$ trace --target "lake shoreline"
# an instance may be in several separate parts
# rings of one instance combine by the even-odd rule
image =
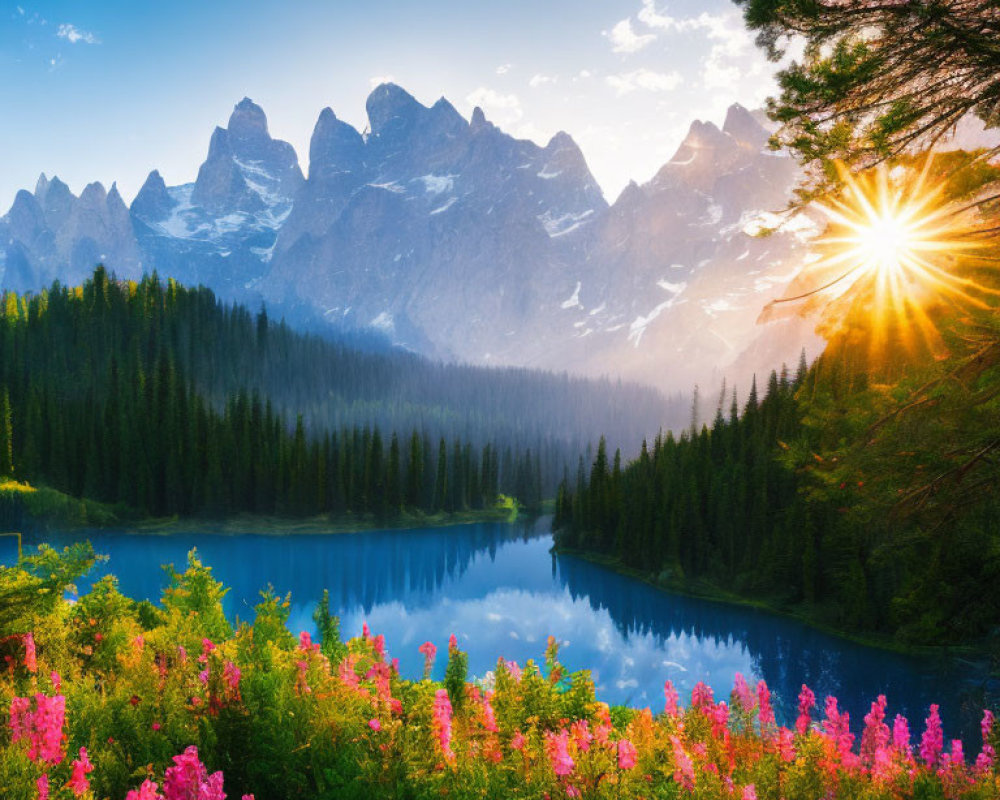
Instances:
[[[613,558],[571,548],[560,548],[554,545],[551,551],[557,555],[569,555],[606,568],[619,574],[646,584],[664,593],[755,609],[800,622],[814,629],[846,641],[872,648],[907,656],[945,658],[978,666],[993,674],[989,669],[990,653],[985,645],[949,645],[941,646],[911,645],[886,637],[847,632],[832,625],[805,611],[781,606],[766,599],[755,599],[724,590],[710,583],[674,580],[664,584],[652,574],[625,565]]]
[[[32,538],[42,538],[50,532],[70,533],[83,530],[117,530],[142,535],[166,536],[196,532],[220,535],[258,534],[279,535],[328,535],[383,530],[399,530],[483,523],[513,523],[520,519],[533,519],[520,513],[518,507],[512,503],[488,509],[429,513],[405,511],[393,516],[379,517],[374,514],[347,514],[337,517],[326,515],[303,517],[241,513],[218,517],[208,515],[176,516],[163,518],[145,517],[131,509],[111,506],[87,499],[75,498],[45,486],[36,487],[7,480],[0,487],[0,495],[16,496],[23,503],[24,513],[20,532]]]

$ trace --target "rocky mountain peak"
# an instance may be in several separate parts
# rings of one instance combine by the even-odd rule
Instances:
[[[382,83],[371,92],[366,102],[366,109],[372,134],[380,136],[405,130],[411,126],[414,120],[421,112],[427,110],[414,97],[394,83]]]
[[[212,136],[207,160],[201,166],[191,197],[192,202],[203,207],[211,213],[223,215],[237,211],[255,213],[280,201],[291,200],[304,181],[294,149],[289,143],[269,137],[265,112],[247,97],[235,106],[226,129],[216,128]]]
[[[756,150],[765,146],[769,137],[768,131],[761,125],[751,112],[737,102],[728,109],[722,131],[738,141]]]
[[[470,124],[470,128],[473,133],[477,132],[481,129],[487,127],[489,124],[481,107],[476,106],[473,111]]]
[[[37,180],[34,195],[39,202],[42,202],[49,186],[49,181],[45,173],[43,171]]]
[[[107,205],[108,196],[107,191],[101,182],[92,182],[85,187],[79,198],[81,205],[93,208],[99,208]]]
[[[245,96],[234,108],[228,122],[228,130],[231,136],[239,140],[251,140],[270,139],[266,116],[262,108]]]
[[[59,229],[68,219],[76,202],[76,198],[69,189],[68,185],[61,181],[56,175],[49,181],[43,196],[39,201],[44,211],[47,223],[53,230]]]
[[[357,169],[363,160],[365,143],[362,136],[354,127],[338,119],[332,110],[328,107],[321,112],[314,129],[310,143],[309,160],[309,174],[311,178]]]
[[[149,174],[143,185],[133,201],[131,211],[133,215],[145,221],[153,222],[162,220],[168,216],[175,203],[170,196],[163,178],[157,170],[153,170]]]

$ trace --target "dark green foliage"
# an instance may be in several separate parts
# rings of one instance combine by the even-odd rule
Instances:
[[[329,600],[329,590],[324,589],[321,599],[313,613],[313,619],[316,624],[322,653],[333,662],[339,661],[346,653],[346,648],[341,641],[340,634],[340,625],[339,618],[330,613]]]
[[[357,514],[384,522],[406,511],[460,511],[491,506],[501,490],[536,508],[546,487],[551,492],[566,460],[579,448],[566,436],[534,437],[530,460],[523,416],[511,427],[495,403],[507,383],[522,410],[528,387],[521,374],[469,370],[461,379],[430,375],[436,368],[407,356],[378,356],[347,351],[328,342],[296,334],[260,315],[220,305],[208,290],[187,290],[171,281],[165,286],[154,276],[137,283],[116,282],[100,267],[83,287],[69,290],[57,284],[36,296],[6,294],[0,326],[0,477],[11,475],[64,492],[154,516],[249,513],[301,516]],[[418,417],[425,428],[404,439],[366,420],[407,421]],[[461,419],[450,406],[474,388],[484,404],[473,418]],[[517,468],[497,470],[495,434],[517,456]],[[428,429],[441,431],[438,470],[428,469]],[[540,406],[550,389],[536,380]],[[413,388],[422,380],[437,386],[430,392]],[[554,379],[559,395],[573,385]],[[0,510],[17,523],[18,508]],[[485,423],[491,409],[498,411],[494,422]],[[400,372],[411,382],[400,388]]]
[[[820,188],[837,179],[833,161],[865,167],[889,157],[934,145],[965,117],[975,113],[989,127],[1000,125],[1000,9],[994,0],[934,0],[930,2],[886,2],[862,0],[846,3],[833,0],[734,0],[743,9],[747,26],[758,33],[758,43],[777,61],[789,39],[805,45],[805,53],[779,72],[780,96],[769,100],[770,117],[783,124],[773,143],[789,147],[816,168],[812,176]]]
[[[795,385],[772,375],[767,396],[760,403],[754,386],[742,415],[727,422],[718,412],[711,430],[704,426],[694,435],[686,431],[678,441],[671,433],[657,437],[651,450],[644,444],[639,459],[622,469],[619,453],[609,465],[605,439],[600,440],[588,481],[581,470],[575,491],[565,480],[559,491],[557,544],[564,547],[578,548],[614,556],[628,566],[651,572],[668,582],[673,578],[704,579],[749,590],[765,590],[780,585],[795,593],[802,593],[794,578],[801,565],[785,555],[767,561],[762,555],[781,551],[787,523],[785,509],[796,502],[798,485],[790,470],[773,457],[779,440],[790,440],[800,430],[794,397]]]
[[[465,699],[465,686],[467,678],[468,664],[468,654],[461,650],[455,645],[449,645],[448,652],[448,661],[445,674],[444,684],[449,696],[453,709],[460,709]]]

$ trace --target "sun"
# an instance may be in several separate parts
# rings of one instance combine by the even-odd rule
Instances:
[[[919,168],[882,166],[854,176],[841,166],[842,192],[814,206],[827,218],[827,231],[815,242],[815,259],[792,284],[792,296],[776,299],[770,306],[806,300],[805,310],[823,307],[828,327],[842,325],[847,305],[854,309],[853,323],[862,311],[873,356],[891,349],[925,349],[938,358],[947,353],[933,319],[932,308],[945,303],[986,309],[986,296],[999,293],[962,275],[959,262],[973,258],[986,242],[976,235],[979,220],[971,211],[972,206],[959,207],[946,199],[946,179],[931,180],[931,160],[929,156]],[[837,313],[828,313],[835,305]]]

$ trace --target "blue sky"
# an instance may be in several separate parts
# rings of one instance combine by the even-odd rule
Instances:
[[[509,0],[501,5],[452,0],[340,2],[336,0],[293,2],[211,0],[153,3],[119,0],[112,2],[1,0],[0,15],[0,214],[7,210],[18,188],[32,188],[39,173],[58,174],[77,194],[89,181],[117,182],[128,203],[151,169],[158,168],[169,185],[194,180],[214,125],[224,125],[235,102],[248,95],[266,110],[272,135],[292,142],[306,171],[309,138],[321,108],[329,106],[342,118],[363,129],[365,97],[381,79],[393,79],[427,105],[444,95],[467,117],[477,103],[505,131],[543,143],[560,128],[574,136],[611,201],[631,178],[645,182],[669,158],[694,118],[721,121],[729,104],[759,105],[773,89],[772,66],[756,51],[731,0]]]

